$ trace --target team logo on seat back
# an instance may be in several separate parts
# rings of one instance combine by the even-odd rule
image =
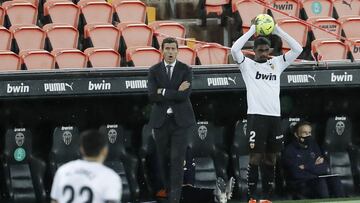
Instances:
[[[201,125],[200,127],[199,125],[198,131],[198,135],[201,140],[204,140],[206,138],[208,129],[207,128],[205,125]]]
[[[72,133],[69,131],[64,131],[62,137],[63,135],[63,140],[66,145],[70,145],[72,140]]]
[[[19,132],[20,133],[16,133],[15,137],[15,141],[18,146],[21,147],[24,143],[25,137],[23,133]]]
[[[336,127],[336,131],[338,135],[342,135],[344,133],[345,127],[345,123],[342,121],[338,121],[336,124],[335,129]]]
[[[117,131],[114,129],[110,129],[108,132],[108,138],[110,143],[113,144],[116,142],[117,136]]]

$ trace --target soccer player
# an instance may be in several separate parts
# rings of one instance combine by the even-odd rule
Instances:
[[[51,191],[51,195],[52,203],[80,203],[84,202],[93,203],[97,202],[110,203],[120,203],[122,192],[122,185],[120,177],[111,169],[102,164],[106,158],[108,153],[107,141],[106,136],[95,130],[88,130],[80,134],[80,151],[83,157],[83,160],[75,160],[65,164],[58,169],[55,175]]]
[[[259,37],[254,40],[254,48],[255,56],[253,60],[244,56],[241,50],[244,45],[253,35],[256,29],[255,25],[252,25],[249,31],[240,37],[232,46],[231,51],[234,60],[239,64],[239,68],[246,86],[247,94],[247,102],[248,108],[247,113],[248,125],[246,134],[249,136],[250,158],[248,169],[248,194],[249,202],[256,202],[254,195],[257,187],[259,164],[263,163],[261,167],[262,178],[263,202],[271,202],[267,200],[272,194],[275,176],[275,166],[277,153],[283,148],[283,137],[280,126],[280,101],[279,97],[280,89],[280,74],[302,53],[302,48],[300,44],[276,25],[272,34],[276,34],[290,45],[291,50],[282,55],[269,59],[270,45],[270,41],[264,37]]]

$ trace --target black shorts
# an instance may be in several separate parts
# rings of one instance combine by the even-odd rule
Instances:
[[[279,152],[283,149],[284,143],[284,137],[281,131],[281,121],[280,117],[274,116],[269,116],[253,114],[248,114],[247,123],[247,129],[246,133],[249,138],[249,144],[250,152],[259,153],[265,153],[263,152],[271,153],[275,153]]]

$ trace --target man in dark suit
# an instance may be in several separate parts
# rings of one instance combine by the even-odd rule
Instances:
[[[178,203],[180,199],[183,177],[183,167],[186,151],[188,144],[188,132],[195,123],[195,117],[189,97],[191,92],[192,72],[189,66],[177,60],[178,46],[176,39],[172,38],[165,38],[161,44],[164,60],[149,69],[148,80],[148,91],[150,102],[153,103],[149,124],[154,130],[155,141],[157,146],[157,150],[159,154],[159,163],[161,167],[159,172],[160,178],[164,181],[169,203]]]

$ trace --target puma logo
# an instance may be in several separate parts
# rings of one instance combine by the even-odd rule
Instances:
[[[351,5],[352,1],[353,0],[350,0],[350,3],[345,0],[342,0],[342,3],[348,6],[349,6],[350,9],[352,9]]]

